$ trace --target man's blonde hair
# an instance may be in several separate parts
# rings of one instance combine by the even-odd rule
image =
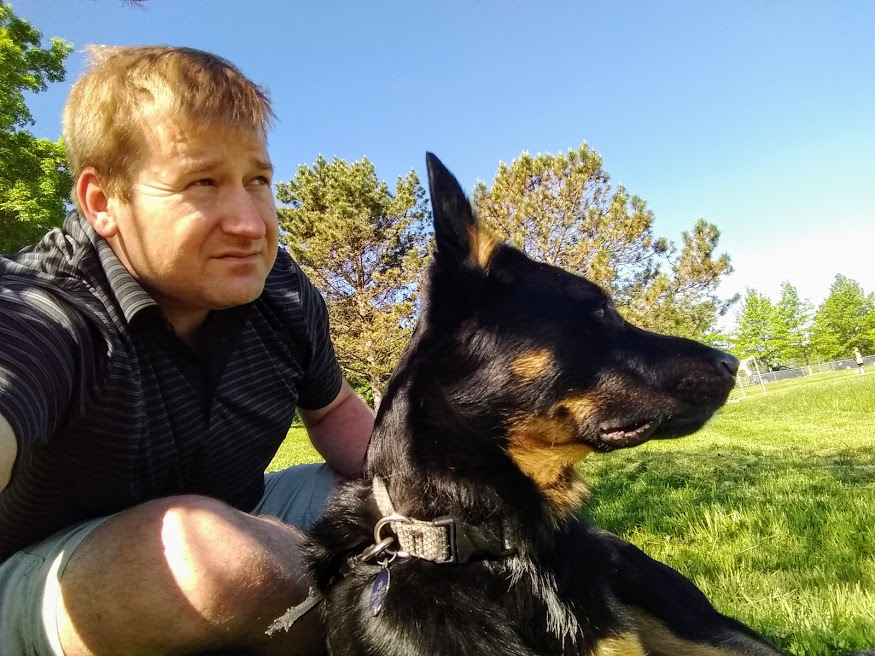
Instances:
[[[73,86],[64,108],[63,133],[68,158],[74,180],[89,166],[95,168],[101,181],[111,192],[130,202],[133,181],[146,154],[143,117],[156,115],[190,120],[198,124],[213,125],[257,132],[265,138],[274,115],[265,91],[243,75],[238,68],[222,57],[192,48],[161,46],[124,47],[88,46],[92,66]]]

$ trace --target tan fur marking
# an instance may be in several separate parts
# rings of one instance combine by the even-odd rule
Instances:
[[[579,424],[587,422],[599,409],[601,405],[599,398],[591,394],[584,396],[570,397],[558,402],[553,406],[552,411],[553,415],[557,416],[563,413],[567,413]]]
[[[483,269],[487,268],[499,243],[497,239],[483,226],[475,226],[470,229],[471,247],[471,255],[474,261]]]
[[[603,639],[597,643],[593,656],[648,656],[648,652],[646,652],[636,636],[630,634],[628,635],[614,636]]]
[[[552,351],[545,348],[531,351],[520,356],[511,363],[511,369],[515,376],[525,382],[529,382],[537,380],[543,377],[551,368],[554,361]]]
[[[638,636],[645,648],[648,655],[659,656],[743,656],[744,652],[693,642],[679,637],[674,634],[662,623],[652,616],[639,609],[632,609],[635,623],[638,631]]]
[[[528,417],[510,426],[508,452],[523,472],[545,493],[558,518],[577,511],[588,495],[588,489],[573,469],[574,464],[593,452],[589,446],[577,442],[573,421],[563,418]]]
[[[590,490],[586,483],[580,478],[576,471],[572,469],[569,473],[569,479],[562,485],[545,490],[546,495],[550,502],[554,518],[560,523],[577,514],[590,495]]]

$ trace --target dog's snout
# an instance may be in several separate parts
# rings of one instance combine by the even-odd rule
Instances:
[[[735,377],[738,371],[740,364],[739,359],[732,355],[718,350],[716,360],[718,368],[721,372],[725,370],[730,376]]]

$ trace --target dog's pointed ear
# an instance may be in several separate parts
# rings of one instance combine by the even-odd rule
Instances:
[[[435,260],[439,262],[471,265],[485,269],[497,242],[479,224],[470,202],[458,181],[435,155],[428,152],[426,157],[429,185],[433,214],[436,247]]]

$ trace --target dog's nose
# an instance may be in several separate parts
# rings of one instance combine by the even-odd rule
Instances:
[[[725,369],[729,374],[730,376],[735,377],[738,371],[740,364],[739,359],[732,355],[718,350],[716,360],[718,367],[721,371]]]

